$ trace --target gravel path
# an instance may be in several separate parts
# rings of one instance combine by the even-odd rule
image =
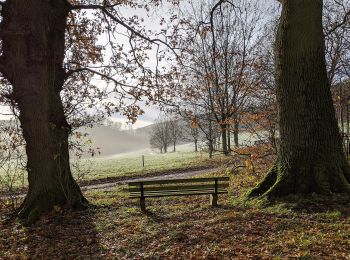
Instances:
[[[84,186],[81,189],[85,191],[87,190],[96,189],[109,189],[115,187],[115,186],[120,184],[124,184],[130,181],[140,181],[166,179],[188,178],[200,175],[206,173],[212,173],[217,171],[221,168],[215,168],[211,169],[205,169],[192,171],[188,171],[170,174],[165,174],[156,176],[139,178],[134,178],[126,179],[118,181],[111,182],[99,184]]]
[[[211,169],[205,169],[189,171],[180,172],[172,173],[166,173],[155,176],[138,178],[133,177],[135,178],[130,177],[130,178],[117,181],[112,181],[104,183],[83,186],[80,188],[84,191],[91,190],[95,189],[106,190],[110,189],[120,184],[124,184],[130,181],[142,181],[149,180],[166,179],[187,178],[188,178],[200,175],[206,173],[212,173],[217,171],[221,168],[213,168]],[[23,197],[26,195],[24,194],[17,194],[10,197],[17,198]],[[4,199],[9,197],[11,196],[5,195],[0,195],[0,199]]]

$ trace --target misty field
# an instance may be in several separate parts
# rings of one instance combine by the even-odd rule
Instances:
[[[213,160],[209,160],[208,155],[202,152],[192,152],[192,145],[186,144],[178,147],[178,151],[161,154],[148,149],[144,149],[128,153],[122,153],[107,157],[72,160],[72,167],[73,175],[81,182],[91,182],[109,179],[136,176],[144,176],[150,174],[196,169],[206,167],[219,167],[222,159],[219,155]],[[24,170],[10,171],[1,168],[0,175],[2,185],[0,190],[16,189],[22,187],[26,187],[27,183],[27,174]],[[144,158],[144,165],[143,167],[142,155]]]
[[[165,154],[153,153],[144,154],[145,165],[143,168],[142,159],[142,154],[128,155],[127,156],[123,155],[112,158],[99,158],[86,161],[86,165],[91,164],[89,169],[85,169],[89,172],[85,176],[87,180],[92,180],[124,176],[145,175],[149,173],[172,171],[173,170],[185,170],[209,165],[210,161],[206,154],[191,152],[173,152]]]

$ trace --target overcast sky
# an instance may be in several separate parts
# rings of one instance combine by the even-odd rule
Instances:
[[[157,18],[159,18],[159,12],[163,15],[162,10],[158,10],[153,13],[150,17],[144,10],[131,10],[126,10],[127,14],[131,16],[136,15],[144,17],[145,21],[145,25],[147,29],[157,30],[161,29],[158,22]],[[145,114],[139,117],[139,119],[132,128],[136,128],[148,125],[153,123],[153,122],[158,116],[160,112],[158,106],[152,106],[150,107],[142,105],[142,107],[145,111]],[[265,6],[279,6],[278,0],[256,0],[263,2]],[[117,121],[124,123],[128,122],[124,117],[118,114],[116,114],[111,118]],[[150,63],[151,66],[155,64],[154,56]],[[167,7],[163,7],[164,10]]]

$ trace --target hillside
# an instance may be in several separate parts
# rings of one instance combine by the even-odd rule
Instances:
[[[100,154],[96,157],[104,157],[113,155],[121,153],[126,153],[130,152],[149,148],[149,132],[152,126],[148,126],[134,130],[121,130],[108,126],[102,125],[98,125],[91,128],[83,128],[78,130],[78,131],[89,134],[88,138],[92,141],[92,146],[95,148],[100,148]]]

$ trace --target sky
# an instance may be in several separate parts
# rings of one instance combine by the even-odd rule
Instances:
[[[150,106],[140,105],[145,112],[145,114],[139,117],[138,121],[133,125],[133,128],[137,128],[149,125],[153,123],[155,119],[159,116],[160,111],[157,106]],[[158,9],[150,18],[144,10],[138,10],[130,9],[126,11],[127,15],[133,15],[135,14],[139,16],[144,17],[145,21],[144,25],[148,29],[157,30],[161,29],[157,20],[158,13],[163,11]],[[114,114],[111,119],[125,124],[128,121],[124,117],[118,114]],[[267,4],[265,6],[271,6],[269,5],[278,6],[277,0],[256,0]],[[151,60],[149,65],[151,66],[155,64],[155,59]],[[165,6],[163,9],[167,7]]]
[[[130,17],[134,15],[144,18],[144,23],[142,24],[146,30],[151,30],[154,32],[158,32],[165,27],[159,25],[161,16],[167,18],[171,15],[168,14],[169,4],[163,3],[163,5],[154,10],[148,12],[143,9],[132,9],[128,8],[122,9],[120,10],[124,17]],[[161,111],[156,105],[145,106],[145,102],[138,103],[145,113],[137,118],[138,119],[134,125],[132,125],[133,129],[143,127],[148,125],[153,124],[154,120],[158,117]],[[149,52],[149,57],[150,59],[145,66],[155,71],[156,63],[156,52],[154,50]],[[115,112],[110,118],[114,121],[121,122],[125,128],[129,127],[128,120],[123,116]],[[125,37],[126,38],[119,38],[117,43],[122,43],[126,46],[130,45],[129,44],[129,39]]]
[[[159,108],[156,106],[147,106],[143,105],[142,108],[145,112],[143,115],[139,116],[137,122],[132,125],[132,129],[135,129],[147,126],[153,124],[154,120],[159,116],[160,112]],[[116,113],[110,117],[111,120],[122,123],[122,128],[125,129],[129,129],[130,125],[131,125],[125,117],[117,113]]]

